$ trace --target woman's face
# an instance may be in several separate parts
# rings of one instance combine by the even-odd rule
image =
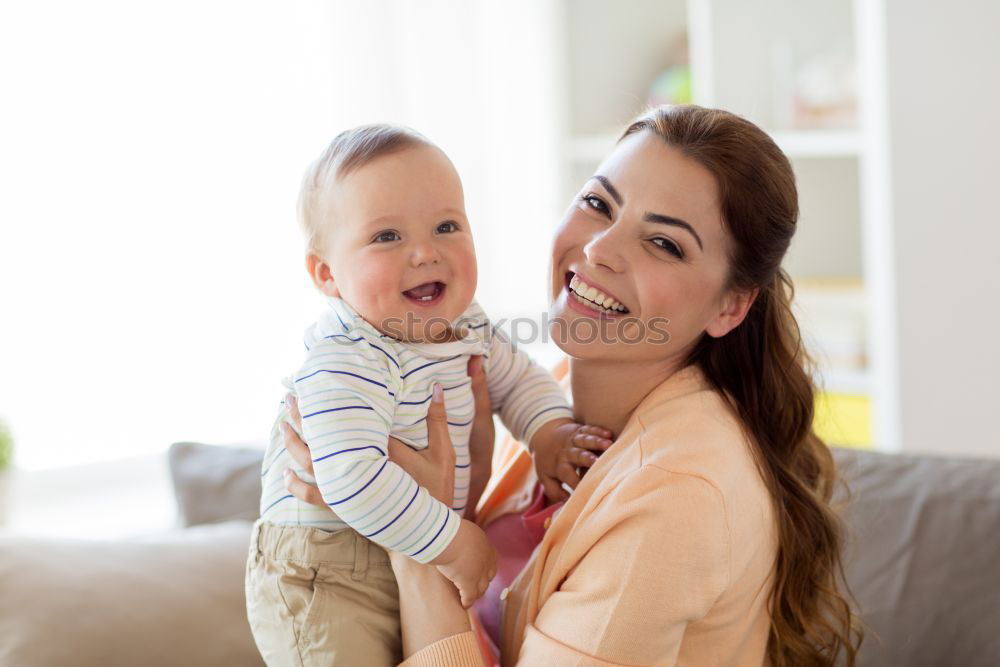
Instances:
[[[708,170],[649,132],[639,132],[621,141],[575,198],[556,235],[553,247],[550,332],[559,347],[575,358],[655,362],[683,358],[704,332],[717,337],[725,334],[740,322],[753,299],[725,289],[730,239],[722,221],[716,181]]]

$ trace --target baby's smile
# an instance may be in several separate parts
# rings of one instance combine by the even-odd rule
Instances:
[[[403,296],[410,302],[418,306],[424,307],[436,305],[443,300],[446,289],[446,284],[439,281],[433,281],[424,283],[402,292]]]

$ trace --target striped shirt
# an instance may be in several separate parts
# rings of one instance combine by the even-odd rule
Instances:
[[[329,307],[305,333],[306,358],[300,369],[282,383],[295,392],[303,418],[302,434],[312,453],[315,479],[298,466],[286,452],[278,425],[289,418],[283,402],[274,423],[262,466],[261,517],[274,524],[305,525],[331,531],[349,527],[389,550],[401,552],[422,563],[432,561],[447,547],[457,532],[469,491],[470,477],[469,441],[475,405],[466,366],[471,355],[483,355],[491,404],[509,431],[519,440],[527,443],[541,425],[554,419],[574,416],[555,379],[496,330],[475,301],[459,319],[466,334],[461,340],[436,344],[406,343],[380,333],[341,299],[328,298]],[[399,466],[387,459],[387,444],[390,434],[417,450],[427,448],[426,415],[434,382],[443,384],[450,437],[456,453],[454,506],[450,508],[435,499]],[[303,502],[286,492],[282,470],[290,467],[305,481],[315,483],[334,514]]]

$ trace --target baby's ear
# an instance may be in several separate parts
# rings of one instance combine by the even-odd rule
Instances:
[[[327,296],[338,297],[340,296],[328,263],[320,256],[310,251],[306,257],[306,265],[307,271],[318,290]]]

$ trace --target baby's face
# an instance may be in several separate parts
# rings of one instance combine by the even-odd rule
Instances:
[[[322,291],[343,299],[384,334],[412,342],[437,342],[448,339],[449,324],[464,312],[474,296],[477,279],[477,267],[471,231],[465,212],[462,184],[452,164],[440,150],[427,146],[416,146],[378,158],[338,180],[325,200],[329,226],[325,235],[325,258],[332,275],[332,285]]]

